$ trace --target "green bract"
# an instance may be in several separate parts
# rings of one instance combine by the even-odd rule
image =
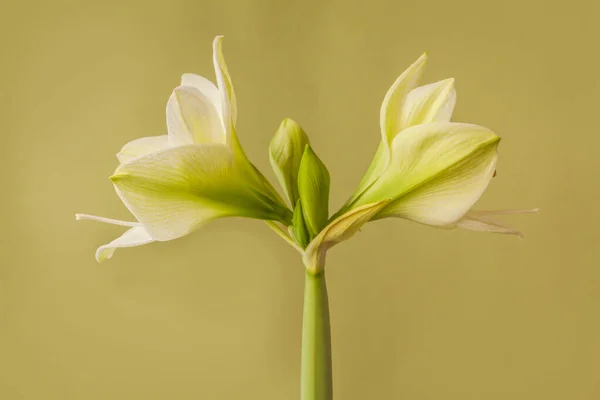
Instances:
[[[234,89],[221,49],[222,37],[217,37],[212,46],[217,85],[198,75],[183,74],[180,87],[175,88],[166,105],[167,135],[137,139],[126,144],[117,155],[120,164],[111,178],[117,193],[135,218],[136,222],[125,222],[82,214],[77,214],[77,219],[93,219],[131,228],[120,237],[98,249],[96,258],[101,261],[112,256],[115,249],[178,238],[217,218],[236,216],[265,220],[269,226],[300,252],[309,273],[317,274],[324,268],[326,250],[350,237],[369,221],[389,217],[398,217],[437,227],[461,227],[466,229],[520,235],[519,231],[503,226],[491,218],[495,215],[536,211],[532,210],[498,211],[473,211],[472,207],[484,192],[495,173],[499,137],[490,130],[478,125],[450,122],[456,101],[456,92],[453,78],[418,87],[428,56],[423,55],[396,79],[384,98],[380,113],[381,142],[365,175],[350,198],[333,216],[329,215],[330,176],[326,167],[311,147],[307,135],[294,120],[284,119],[269,145],[270,162],[288,205],[245,155],[236,134],[237,107]]]

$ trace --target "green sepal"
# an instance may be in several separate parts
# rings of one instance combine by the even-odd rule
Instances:
[[[298,176],[298,183],[299,197],[302,204],[302,211],[307,229],[312,240],[327,224],[330,182],[330,175],[325,165],[313,151],[310,145],[306,145],[300,165]]]

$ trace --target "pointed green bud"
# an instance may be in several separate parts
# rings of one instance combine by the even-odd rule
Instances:
[[[302,211],[301,201],[298,201],[294,210],[292,224],[290,228],[293,235],[296,241],[304,250],[310,241],[310,236],[307,229],[304,219]]]
[[[282,122],[270,143],[269,151],[271,165],[278,181],[292,207],[297,203],[298,197],[298,172],[305,147],[310,143],[308,137],[299,125],[293,120],[286,118]]]
[[[300,166],[298,176],[298,183],[299,197],[302,204],[302,211],[307,228],[311,238],[313,238],[326,226],[328,219],[328,205],[329,199],[330,177],[329,173],[326,167],[314,152],[308,144],[304,151]]]

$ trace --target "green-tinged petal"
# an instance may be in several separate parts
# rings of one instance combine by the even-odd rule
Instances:
[[[222,120],[213,103],[206,95],[196,88],[191,86],[179,86],[173,92],[169,99],[167,106],[167,121],[168,133],[170,144],[176,146],[197,143],[226,143],[226,138]]]
[[[304,263],[307,268],[313,272],[318,272],[324,267],[325,261],[325,256],[328,249],[343,241],[347,240],[360,230],[361,227],[370,220],[388,204],[390,200],[383,200],[378,202],[361,206],[356,208],[337,218],[323,229],[310,243],[306,249],[304,256]]]
[[[373,159],[368,169],[353,194],[343,206],[335,213],[334,218],[335,218],[343,214],[351,208],[357,200],[377,179],[385,169],[389,158],[387,148],[381,141]]]
[[[302,209],[305,222],[311,238],[315,237],[327,224],[330,182],[330,176],[326,167],[308,144],[304,151],[300,165],[298,176],[298,183],[299,197],[302,204]]]
[[[402,129],[419,124],[424,124],[432,122],[449,122],[451,118],[456,102],[456,93],[454,85],[454,80],[453,78],[422,86],[412,90],[406,97],[402,110],[400,125]]]
[[[230,131],[230,128],[235,126],[237,119],[237,110],[236,97],[234,91],[233,84],[224,57],[222,50],[222,44],[223,36],[218,36],[214,39],[213,46],[213,60],[217,81],[218,87],[222,97],[222,114],[224,118],[226,131],[229,135]]]
[[[286,118],[282,122],[270,143],[269,152],[271,165],[279,183],[283,190],[290,204],[295,205],[299,197],[298,192],[298,173],[303,154],[306,147],[309,143],[308,137],[299,125],[293,120]]]
[[[98,248],[95,255],[96,259],[99,263],[112,257],[116,248],[133,247],[150,243],[155,241],[142,226],[137,226],[128,230],[122,235],[109,243]]]
[[[113,254],[116,248],[125,247],[132,247],[147,244],[155,241],[142,226],[139,222],[131,222],[106,218],[87,214],[76,214],[76,220],[93,220],[105,223],[122,226],[126,226],[131,228],[118,238],[105,245],[99,247],[96,252],[96,261],[101,262],[112,257]]]
[[[456,226],[464,229],[476,231],[497,233],[513,235],[517,236],[522,239],[524,238],[522,233],[518,230],[504,225],[494,220],[492,217],[503,215],[531,213],[536,213],[540,210],[536,209],[517,210],[506,210],[484,211],[471,210],[462,218],[456,222]]]
[[[227,67],[222,50],[222,36],[217,36],[213,42],[213,60],[217,83],[221,98],[221,114],[223,119],[226,138],[226,142],[234,152],[235,158],[243,163],[249,163],[242,147],[237,137],[236,131],[237,113],[237,103],[232,80]]]
[[[222,108],[221,104],[222,100],[219,90],[214,83],[207,79],[199,75],[194,74],[190,73],[182,74],[181,85],[184,86],[189,86],[193,87],[197,89],[205,95],[211,102],[220,115],[222,112]]]
[[[402,121],[401,116],[404,102],[408,93],[414,89],[417,85],[424,69],[427,59],[427,54],[425,53],[398,77],[386,94],[383,101],[380,113],[380,120],[382,135],[382,141],[388,145],[402,128]]]
[[[302,210],[301,201],[298,201],[294,210],[292,221],[291,231],[294,238],[300,247],[304,249],[308,244],[310,240],[310,236],[305,223],[303,214]]]
[[[178,146],[142,157],[118,167],[115,173],[111,178],[119,195],[125,204],[153,237],[161,241],[170,240],[188,234],[212,219],[228,216],[240,216],[270,220],[285,220],[284,211],[273,204],[269,204],[266,198],[248,187],[234,165],[232,152],[227,146],[216,144]]]
[[[154,152],[162,150],[168,147],[169,145],[168,135],[163,135],[159,136],[155,136],[139,138],[129,142],[122,147],[121,151],[116,155],[120,163],[124,163],[144,155]]]
[[[261,173],[248,159],[237,137],[236,131],[237,111],[237,104],[233,84],[225,60],[222,49],[223,36],[217,36],[213,42],[213,61],[219,93],[221,97],[221,111],[226,139],[225,142],[233,151],[236,165],[252,182],[251,184],[261,195],[265,195],[269,200],[276,204],[278,208],[285,208],[285,204],[277,192]],[[288,225],[291,221],[291,211],[285,209],[285,213],[290,220],[285,224]]]
[[[347,210],[364,191],[375,182],[387,167],[390,155],[390,145],[392,140],[403,128],[402,115],[407,96],[417,86],[426,65],[427,59],[427,54],[425,53],[397,78],[386,94],[383,101],[380,112],[380,120],[382,140],[372,161],[366,173],[352,196],[344,206],[340,210],[339,215]]]
[[[497,157],[497,146],[500,139],[489,129],[476,125],[452,123],[432,123],[408,128],[395,138],[392,144],[391,158],[389,167],[371,187],[364,193],[355,206],[389,198],[394,200],[378,214],[377,218],[392,216],[405,218],[430,225],[442,226],[454,223],[464,216],[486,189],[494,173]]]

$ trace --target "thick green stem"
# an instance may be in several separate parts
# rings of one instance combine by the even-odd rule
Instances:
[[[332,400],[333,396],[332,379],[331,346],[329,311],[328,299],[324,273],[323,270],[315,274],[307,270],[305,281],[305,289],[303,319],[301,373],[301,400]]]

